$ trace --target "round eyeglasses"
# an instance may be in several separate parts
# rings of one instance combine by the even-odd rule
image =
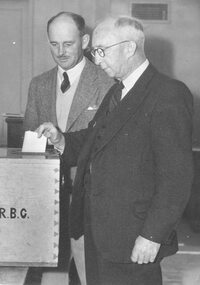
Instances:
[[[126,40],[119,42],[109,46],[105,47],[100,47],[92,48],[90,52],[93,57],[95,57],[96,53],[101,57],[104,57],[105,55],[105,50],[118,45],[123,43],[130,42],[129,40]]]

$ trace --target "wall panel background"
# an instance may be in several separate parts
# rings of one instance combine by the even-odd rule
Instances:
[[[58,12],[64,10],[72,11],[83,15],[90,31],[97,21],[109,13],[116,14],[131,14],[131,3],[158,3],[169,2],[169,21],[165,22],[148,21],[144,21],[145,30],[147,37],[145,49],[148,57],[157,68],[163,72],[169,75],[184,81],[190,88],[194,96],[194,106],[195,110],[194,123],[194,146],[200,146],[200,58],[199,54],[200,48],[200,34],[199,30],[200,24],[200,0],[194,0],[129,0],[61,0],[21,0],[17,1],[11,0],[0,0],[0,5],[7,3],[14,7],[23,3],[26,8],[26,17],[23,16],[22,24],[23,30],[23,48],[16,59],[22,67],[15,86],[20,85],[20,95],[16,96],[15,111],[10,106],[12,99],[3,93],[3,88],[9,85],[9,77],[11,71],[1,70],[0,76],[4,83],[0,85],[1,96],[0,99],[1,113],[10,112],[24,112],[27,98],[28,86],[32,76],[34,76],[53,67],[54,63],[49,50],[46,33],[46,24],[49,18]],[[5,125],[0,127],[1,145],[6,143]],[[13,21],[6,21],[7,25],[3,27],[4,37],[4,42],[7,34],[5,28],[12,30]],[[5,66],[12,59],[8,57],[0,56],[0,62],[1,66]]]

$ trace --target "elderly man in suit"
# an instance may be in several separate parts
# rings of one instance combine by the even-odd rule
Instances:
[[[51,122],[63,132],[67,132],[76,131],[87,127],[88,123],[93,117],[98,107],[107,91],[113,83],[113,80],[108,77],[106,73],[86,58],[83,54],[89,43],[89,35],[85,33],[85,21],[81,16],[73,13],[66,12],[62,12],[49,19],[47,26],[47,31],[50,49],[54,60],[58,66],[32,79],[30,84],[27,104],[24,121],[24,130],[35,130],[38,125],[47,121]],[[67,214],[70,194],[72,186],[71,182],[75,174],[75,168],[71,169],[62,164],[61,171],[65,174],[64,185],[61,186],[61,218],[61,231],[59,259],[59,269],[64,264],[68,265],[68,260],[70,256],[69,243],[68,226],[67,222],[68,218]],[[81,284],[85,284],[84,265],[83,236],[77,241],[71,239],[72,254],[74,258]],[[69,279],[66,273],[53,275],[47,273],[43,275],[43,280],[42,284],[53,284],[53,278],[55,278],[55,284],[62,284],[61,279],[58,278]],[[67,284],[64,280],[63,284]],[[49,277],[52,280],[48,281]]]
[[[191,93],[184,83],[170,78],[158,72],[147,59],[144,52],[144,42],[145,38],[142,25],[138,20],[127,16],[109,18],[100,23],[93,32],[92,47],[92,54],[95,58],[95,62],[110,76],[120,80],[108,92],[96,114],[87,129],[72,133],[62,134],[50,123],[45,123],[38,128],[38,137],[42,133],[50,139],[62,153],[63,159],[70,165],[78,165],[75,181],[70,214],[70,225],[71,235],[75,238],[79,238],[84,232],[85,240],[86,274],[88,285],[162,285],[162,279],[160,263],[163,257],[174,254],[177,250],[176,228],[189,197],[193,176],[192,143],[192,126],[193,102]]]

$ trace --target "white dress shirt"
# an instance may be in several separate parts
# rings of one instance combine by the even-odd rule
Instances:
[[[146,59],[138,68],[129,75],[126,79],[122,81],[124,85],[124,87],[122,91],[122,95],[121,99],[123,99],[125,96],[135,84],[139,78],[143,73],[146,69],[148,67],[149,63],[148,59]]]
[[[57,95],[56,102],[56,113],[57,117],[58,125],[61,131],[64,132],[66,129],[67,122],[71,106],[76,90],[82,72],[86,62],[86,60],[84,56],[83,59],[77,65],[70,69],[66,71],[64,70],[59,66],[58,65],[57,82],[57,87],[56,91]],[[62,82],[64,78],[63,77],[63,72],[67,72],[69,79],[70,84],[70,88],[66,91],[63,94],[60,88]]]

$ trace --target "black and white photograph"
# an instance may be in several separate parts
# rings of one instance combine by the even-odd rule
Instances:
[[[0,0],[0,120],[0,285],[200,285],[200,0]]]

